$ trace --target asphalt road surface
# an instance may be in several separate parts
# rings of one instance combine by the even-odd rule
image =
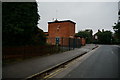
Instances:
[[[100,47],[88,53],[87,54],[86,56],[82,58],[82,59],[77,61],[77,63],[75,63],[72,67],[65,70],[64,70],[52,78],[118,78],[119,76],[119,63],[118,65],[120,54],[120,46],[116,45],[100,45]],[[81,61],[83,59],[84,59],[85,60]]]

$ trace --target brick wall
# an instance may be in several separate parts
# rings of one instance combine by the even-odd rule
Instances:
[[[50,44],[54,44],[52,45],[56,44],[56,42],[55,38],[58,37],[60,38],[60,44],[62,44],[61,40],[62,36],[64,38],[74,37],[75,33],[75,23],[70,21],[58,21],[56,22],[48,23],[48,34],[49,34],[47,42]],[[68,42],[67,40],[66,43],[63,44],[68,44]],[[49,40],[49,38],[50,38],[50,39]],[[51,40],[51,38],[52,38],[52,39]]]

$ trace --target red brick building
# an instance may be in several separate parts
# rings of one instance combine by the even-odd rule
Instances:
[[[52,22],[48,22],[48,40],[47,41],[48,43],[53,45],[58,44],[62,44],[67,45],[68,44],[68,40],[63,40],[61,39],[70,38],[74,38],[75,32],[75,25],[76,23],[72,21],[69,20],[61,21],[56,20]]]

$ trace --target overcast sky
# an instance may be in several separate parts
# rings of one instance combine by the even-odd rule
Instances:
[[[41,17],[40,16],[40,21],[38,22],[39,24],[38,23],[39,28],[40,28],[45,32],[49,31],[48,30],[48,23],[49,21],[53,21],[53,18],[56,18],[61,21],[62,20],[71,20],[75,22],[76,22],[76,32],[80,31],[79,30],[91,29],[95,32],[93,33],[97,32],[98,29],[102,29],[109,30],[113,31],[112,27],[115,22],[117,22],[118,18],[118,2],[38,2],[38,10]]]

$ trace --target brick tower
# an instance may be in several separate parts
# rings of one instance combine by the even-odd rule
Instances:
[[[52,22],[48,22],[48,40],[47,41],[48,43],[53,45],[58,44],[62,44],[61,39],[64,38],[74,38],[75,32],[75,25],[76,23],[72,21],[69,20],[61,21],[56,20]],[[66,40],[66,42],[64,41],[66,43],[63,43],[67,45],[68,43],[67,42],[69,41]]]

